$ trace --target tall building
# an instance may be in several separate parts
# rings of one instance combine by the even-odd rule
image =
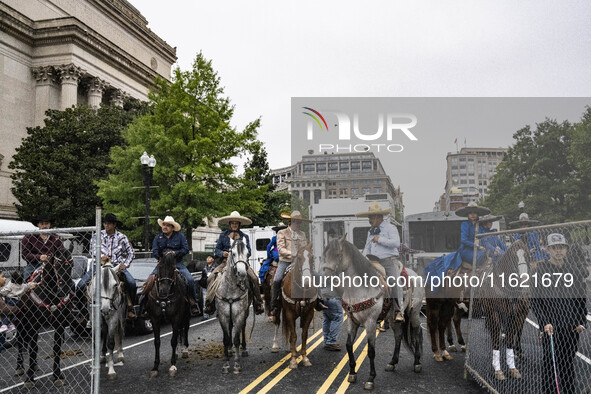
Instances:
[[[473,200],[479,201],[485,198],[488,194],[488,187],[496,171],[497,166],[502,160],[508,148],[470,148],[464,147],[459,152],[453,153],[448,152],[446,157],[447,165],[445,191],[436,205],[441,211],[449,210],[454,211],[466,205]]]
[[[43,125],[46,109],[65,109],[77,104],[85,104],[96,107],[103,103],[122,105],[124,97],[146,100],[149,89],[158,75],[169,80],[172,65],[176,60],[176,49],[170,46],[147,27],[147,21],[138,10],[125,0],[1,0],[0,6],[0,84],[2,91],[0,99],[0,214],[2,218],[16,218],[15,200],[10,191],[11,184],[9,164],[15,151],[25,136],[27,127]]]
[[[306,155],[295,165],[271,171],[274,177],[273,182],[279,190],[289,190],[294,196],[304,200],[311,204],[317,204],[320,199],[353,198],[360,198],[367,194],[374,193],[386,193],[392,198],[397,212],[403,217],[403,209],[402,194],[399,187],[395,188],[389,176],[385,171],[379,159],[371,151],[361,153],[319,154]]]

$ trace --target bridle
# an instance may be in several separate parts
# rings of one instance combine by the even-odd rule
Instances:
[[[104,296],[101,291],[101,296],[100,294],[101,299],[104,299],[109,300],[110,304],[110,308],[108,312],[105,313],[107,314],[109,313],[113,310],[117,309],[116,306],[116,301],[118,301],[121,296],[121,292],[119,291],[114,291],[111,297]],[[116,284],[115,288],[119,286],[119,280],[117,276],[113,271],[113,267],[109,262],[101,267],[101,271],[102,269],[106,269],[110,270],[108,271],[110,276],[115,279]]]
[[[175,295],[175,287],[177,276],[177,270],[178,269],[174,268],[172,277],[164,277],[160,276],[162,270],[158,269],[156,279],[156,295],[157,299],[161,301],[168,300]],[[165,296],[161,296],[160,287],[162,283],[169,283],[169,290]],[[159,264],[164,265],[162,260]]]

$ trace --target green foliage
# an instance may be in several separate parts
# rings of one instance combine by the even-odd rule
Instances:
[[[143,229],[137,218],[144,216],[142,170],[139,158],[144,151],[154,155],[157,161],[154,173],[151,206],[151,233],[157,232],[156,218],[171,215],[181,224],[191,245],[191,229],[202,224],[202,218],[227,215],[235,209],[242,214],[255,214],[262,209],[261,196],[265,189],[257,187],[256,180],[236,175],[236,166],[230,161],[260,151],[260,144],[256,139],[259,118],[250,123],[240,132],[230,125],[234,109],[220,84],[220,80],[209,61],[199,53],[189,71],[173,70],[171,84],[161,78],[156,81],[156,87],[149,95],[153,112],[137,119],[122,133],[127,145],[111,149],[111,173],[108,179],[99,182],[99,195],[103,200],[106,209],[115,213],[131,228],[136,228],[128,234],[133,239],[142,239]]]
[[[525,201],[525,210],[530,217],[540,220],[543,224],[558,223],[566,221],[581,220],[590,218],[591,208],[589,197],[589,170],[591,163],[588,158],[591,114],[588,109],[581,122],[572,126],[569,122],[559,123],[555,120],[547,119],[532,130],[528,125],[514,133],[515,144],[511,147],[498,167],[489,189],[490,194],[484,203],[492,209],[494,214],[504,215],[509,221],[517,220],[519,213],[518,202]]]
[[[96,111],[86,106],[80,106],[63,111],[47,110],[44,127],[27,128],[28,135],[17,149],[9,168],[17,171],[11,177],[13,181],[12,192],[19,202],[16,206],[19,217],[24,220],[33,220],[39,213],[48,212],[54,216],[54,226],[86,226],[94,223],[96,205],[100,203],[100,199],[96,195],[98,188],[92,183],[108,176],[109,152],[112,146],[122,145],[121,129],[131,122],[136,114],[146,112],[147,106],[126,102],[126,110],[113,106],[103,106]]]

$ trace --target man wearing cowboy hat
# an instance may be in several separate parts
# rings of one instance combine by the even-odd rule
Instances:
[[[101,230],[101,264],[110,263],[118,269],[120,279],[123,279],[125,290],[127,294],[128,317],[132,319],[136,317],[133,307],[135,305],[136,287],[135,279],[127,269],[130,265],[135,256],[133,248],[126,235],[116,229],[122,224],[113,213],[107,213],[103,220],[103,230]],[[91,268],[84,274],[76,286],[78,291],[83,292],[94,273],[94,264],[91,264]],[[91,240],[90,252],[93,260],[96,252],[96,240],[94,236]]]
[[[189,247],[187,241],[184,235],[181,231],[181,225],[174,220],[172,216],[166,216],[164,220],[158,219],[158,223],[163,231],[154,238],[152,248],[153,256],[157,259],[169,254],[173,254],[177,262],[176,267],[180,274],[184,276],[188,284],[190,306],[192,315],[199,315],[199,310],[195,283],[193,277],[186,267],[183,261],[183,257],[189,253]],[[155,268],[147,281],[140,300],[140,311],[142,316],[148,298],[144,296],[149,293],[152,287],[157,269]]]
[[[390,292],[390,296],[394,301],[395,320],[401,322],[405,320],[400,308],[403,304],[402,293],[396,285],[398,277],[399,256],[400,238],[398,230],[394,225],[384,220],[384,216],[391,212],[391,208],[382,209],[379,203],[373,201],[369,207],[367,212],[361,212],[354,215],[357,217],[368,217],[369,223],[371,227],[369,231],[364,249],[362,253],[372,261],[378,261],[385,269]]]
[[[212,275],[208,278],[208,289],[206,293],[209,294],[209,290],[211,285],[220,272],[225,268],[228,256],[231,251],[232,240],[241,239],[246,243],[249,257],[251,252],[249,236],[240,230],[240,225],[249,225],[253,223],[249,218],[242,216],[237,211],[233,211],[230,215],[223,217],[218,220],[218,224],[229,225],[229,228],[221,233],[216,244],[215,252],[215,256],[222,260],[221,264],[214,270]],[[248,274],[250,281],[250,289],[253,295],[253,304],[256,314],[260,314],[264,312],[263,302],[261,296],[258,278],[250,266],[248,266]],[[204,312],[211,315],[215,310],[215,297],[208,295],[205,300],[211,300],[206,303],[206,308]]]
[[[27,281],[34,271],[41,266],[44,262],[48,261],[49,257],[58,249],[63,249],[63,244],[58,235],[45,233],[43,234],[29,234],[24,236],[21,242],[22,257],[27,262],[27,266],[24,268],[23,275],[24,280]],[[32,223],[41,230],[46,230],[51,228],[52,218],[47,214],[40,214]]]
[[[506,244],[504,243],[498,235],[491,235],[481,238],[482,246],[488,251],[489,257],[490,255],[495,264],[501,256],[506,252],[507,248]],[[503,216],[494,216],[489,214],[482,217],[479,221],[484,233],[493,233],[497,231],[492,228],[493,222],[500,220]]]
[[[259,273],[259,278],[261,283],[265,281],[265,276],[273,262],[279,264],[279,254],[277,248],[277,235],[275,234],[272,238],[270,243],[267,246],[267,255],[266,259],[261,266]],[[276,226],[272,227],[272,230],[276,233],[281,230],[282,230],[288,227],[282,221]]]
[[[527,246],[529,250],[532,261],[531,266],[533,272],[539,263],[544,260],[549,258],[549,254],[541,249],[542,244],[540,236],[537,231],[524,231]],[[520,213],[519,220],[511,222],[510,225],[514,228],[519,228],[524,229],[541,224],[538,220],[529,219],[528,213]],[[521,239],[523,233],[516,233],[514,236],[514,240]]]
[[[547,249],[549,257],[539,264],[536,273],[539,278],[551,278],[551,282],[547,286],[538,282],[537,286],[532,286],[531,304],[539,324],[544,355],[541,374],[543,392],[550,392],[571,393],[578,392],[575,374],[575,360],[581,333],[585,330],[587,323],[586,297],[587,293],[585,279],[589,273],[583,262],[577,263],[568,256],[569,245],[563,234],[553,233],[547,236]],[[557,278],[572,278],[568,283],[563,279]],[[550,339],[552,334],[553,346]]]

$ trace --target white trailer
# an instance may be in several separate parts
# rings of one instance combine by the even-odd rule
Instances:
[[[271,226],[265,227],[260,227],[256,226],[251,228],[241,228],[242,231],[249,236],[251,249],[252,254],[249,259],[249,264],[257,275],[257,277],[262,263],[266,259],[267,253],[267,247],[275,233]]]

